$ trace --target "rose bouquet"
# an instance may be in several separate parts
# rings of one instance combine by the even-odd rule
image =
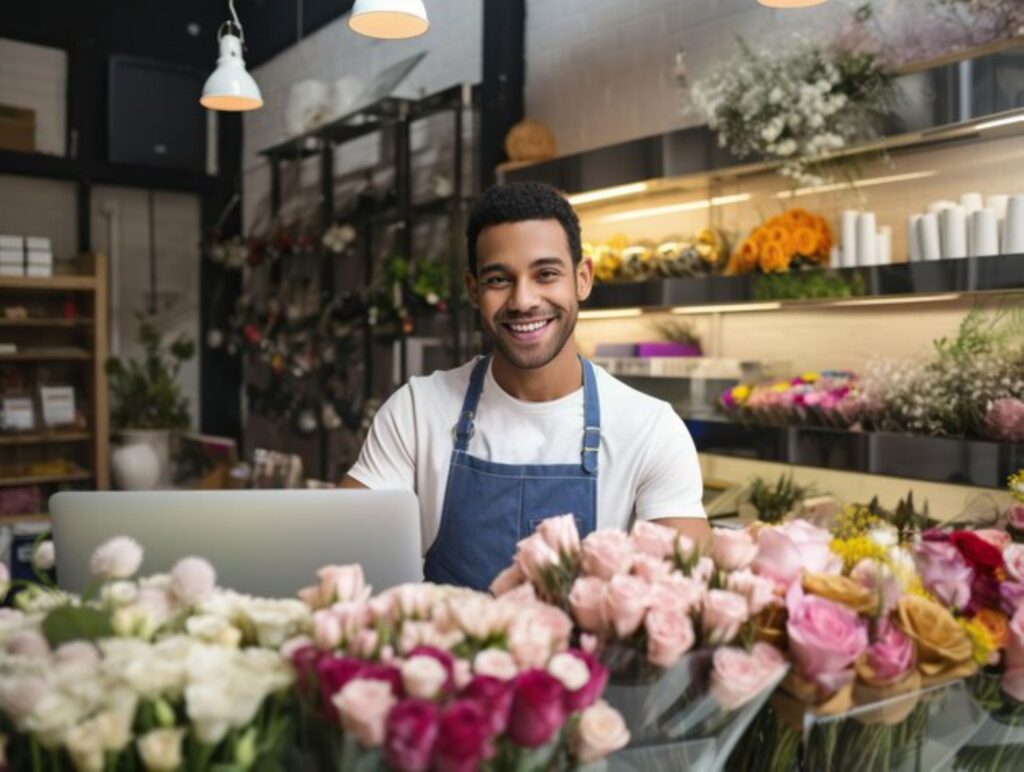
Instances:
[[[790,770],[801,748],[805,768],[836,770],[898,767],[924,745],[931,721],[947,694],[942,685],[971,674],[978,667],[970,632],[924,589],[908,545],[900,543],[896,528],[858,507],[838,516],[830,532],[800,520],[758,529],[759,552],[753,566],[754,574],[771,579],[785,598],[785,606],[759,630],[759,637],[785,642],[785,653],[794,665],[747,737],[746,754],[738,753],[730,762],[730,769]],[[766,749],[754,755],[752,748]]]
[[[708,556],[702,556],[694,544],[671,528],[639,521],[629,534],[616,530],[599,530],[580,540],[572,515],[542,521],[536,533],[519,543],[514,564],[498,576],[491,588],[501,599],[527,592],[566,610],[571,616],[574,636],[611,670],[606,699],[623,713],[635,741],[626,755],[640,765],[655,763],[720,764],[764,700],[787,668],[776,648],[754,640],[755,618],[763,609],[778,602],[771,583],[753,575],[748,568],[757,554],[757,545],[746,532],[715,530]]]
[[[301,593],[313,610],[313,637],[292,639],[285,647],[296,667],[304,718],[300,732],[307,750],[317,751],[336,769],[451,770],[502,769],[564,769],[599,759],[625,745],[630,737],[620,715],[600,699],[608,671],[587,651],[569,647],[571,622],[564,612],[538,600],[528,586],[498,599],[469,590],[429,584],[403,585],[371,597],[358,566],[324,568],[320,573],[320,584]],[[327,739],[318,749],[309,738]]]
[[[728,389],[720,396],[720,404],[727,414],[741,421],[770,425],[809,424],[849,428],[860,420],[863,410],[863,401],[859,393],[856,375],[845,371],[810,371],[790,379],[769,382],[752,386],[743,384]]]
[[[142,548],[123,536],[101,545],[92,556],[91,567],[95,579],[82,597],[68,595],[48,585],[36,585],[18,594],[16,608],[0,610],[0,744],[9,769],[154,770],[270,767],[280,764],[290,743],[293,674],[289,662],[275,650],[258,645],[260,634],[289,633],[309,621],[303,605],[296,600],[280,610],[235,596],[226,615],[212,566],[200,558],[185,558],[168,574],[133,579],[142,561]]]
[[[747,238],[742,241],[730,260],[727,272],[734,275],[758,271],[765,273],[781,273],[800,268],[828,266],[834,236],[825,218],[798,208],[792,208],[780,215],[771,218],[753,230]]]

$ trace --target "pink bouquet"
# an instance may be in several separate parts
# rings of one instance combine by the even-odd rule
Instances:
[[[772,425],[809,424],[839,427],[848,427],[860,422],[864,412],[864,400],[859,390],[856,375],[843,371],[806,372],[789,380],[773,381],[755,385],[742,384],[728,389],[721,395],[720,404],[727,414],[740,420]]]
[[[497,599],[468,590],[429,584],[402,585],[372,597],[358,566],[322,568],[319,584],[300,593],[313,610],[313,637],[295,639],[285,646],[297,670],[301,702],[329,740],[327,751],[339,769],[348,769],[380,758],[390,770],[475,770],[486,764],[499,768],[564,768],[601,758],[627,744],[629,734],[619,714],[600,699],[609,674],[591,653],[569,646],[572,625],[568,615],[525,590]]]

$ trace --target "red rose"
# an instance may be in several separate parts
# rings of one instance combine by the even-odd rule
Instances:
[[[477,703],[490,718],[491,731],[495,736],[504,733],[507,727],[513,698],[513,691],[511,682],[487,675],[476,675],[460,694],[460,698],[471,700]]]
[[[546,671],[538,669],[531,669],[520,674],[513,680],[514,697],[508,732],[511,739],[517,745],[530,748],[540,747],[550,741],[563,724],[566,716],[563,703],[565,690],[560,681]]]
[[[339,718],[337,711],[332,701],[332,697],[344,687],[348,682],[361,675],[365,665],[362,661],[346,657],[326,657],[317,662],[316,667],[320,682],[323,709],[328,719],[337,722]]]
[[[302,694],[309,697],[316,685],[317,667],[321,659],[329,655],[312,645],[307,645],[297,648],[291,655],[291,660],[297,674],[297,683]]]
[[[565,693],[563,703],[567,713],[573,713],[584,709],[595,703],[604,691],[608,678],[608,670],[594,655],[579,649],[571,649],[566,652],[580,659],[588,668],[590,675],[588,682],[578,690]]]
[[[1001,551],[990,543],[970,531],[955,531],[950,534],[950,540],[957,548],[970,565],[977,570],[992,574],[997,568],[1005,567]]]
[[[474,772],[480,767],[481,763],[492,755],[490,720],[478,703],[471,700],[457,700],[449,705],[441,715],[439,730],[436,743],[435,768],[438,772]]]
[[[369,664],[364,666],[358,677],[363,679],[384,681],[390,684],[393,694],[400,697],[404,694],[403,684],[400,670],[395,666],[383,664]]]
[[[439,733],[441,712],[439,706],[431,700],[407,699],[397,704],[390,712],[387,718],[383,755],[389,767],[406,772],[426,772],[431,766],[433,751]]]

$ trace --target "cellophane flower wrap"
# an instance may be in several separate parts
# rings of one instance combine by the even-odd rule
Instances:
[[[616,530],[597,530],[581,540],[571,514],[544,521],[535,533],[519,543],[513,564],[496,579],[492,589],[501,599],[527,592],[565,610],[572,617],[572,637],[610,670],[609,702],[621,710],[634,738],[628,754],[648,754],[629,763],[653,763],[720,764],[758,707],[786,672],[786,664],[774,645],[754,639],[758,616],[783,601],[771,584],[749,570],[759,548],[748,532],[716,529],[706,556],[676,530],[650,522],[637,522],[629,534]]]

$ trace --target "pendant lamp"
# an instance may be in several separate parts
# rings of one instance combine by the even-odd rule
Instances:
[[[218,30],[219,55],[216,68],[206,81],[203,88],[200,103],[208,109],[222,111],[246,111],[258,109],[263,106],[263,99],[258,86],[246,69],[243,57],[244,34],[234,7],[234,0],[229,0],[229,4],[232,20],[225,21]]]
[[[828,0],[758,0],[759,4],[768,7],[782,9],[809,7],[825,3]]]
[[[356,0],[349,19],[349,25],[352,30],[368,37],[384,39],[400,39],[416,37],[426,32],[430,26],[423,0]]]

